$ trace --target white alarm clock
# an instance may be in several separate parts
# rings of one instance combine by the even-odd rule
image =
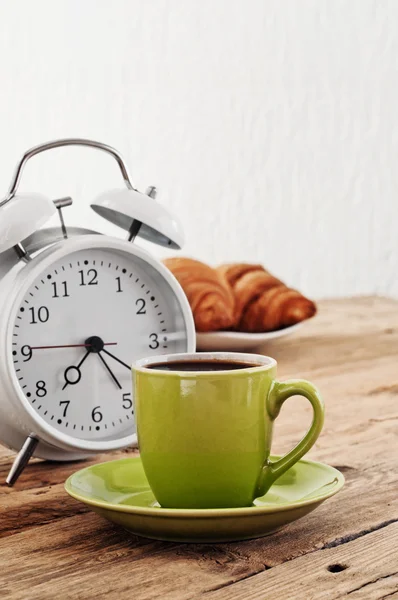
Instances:
[[[133,243],[136,234],[166,247],[181,248],[183,237],[179,223],[155,198],[155,187],[143,194],[134,189],[122,158],[115,149],[90,140],[66,139],[37,146],[26,153],[18,165],[7,196],[0,203],[0,442],[19,452],[7,479],[10,486],[14,483],[32,455],[45,459],[65,461],[83,458],[95,453],[117,449],[137,444],[131,377],[131,364],[135,359],[151,355],[195,351],[195,332],[191,310],[180,285],[163,264]],[[91,204],[97,214],[128,231],[128,239],[122,240],[80,228],[65,228],[62,209],[73,201],[69,198],[52,201],[43,196],[17,193],[22,171],[28,159],[43,151],[67,145],[89,146],[108,152],[117,160],[127,188],[104,193]],[[61,222],[60,228],[39,229],[58,209]]]

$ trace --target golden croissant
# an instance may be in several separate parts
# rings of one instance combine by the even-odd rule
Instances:
[[[233,328],[235,324],[235,302],[233,293],[223,274],[218,272],[209,266],[199,261],[181,257],[176,257],[163,260],[166,266],[173,274],[179,282],[185,293],[192,309],[196,330],[202,332]]]
[[[300,322],[313,316],[316,312],[316,307],[314,303],[299,292],[290,288],[267,271],[261,265],[236,263],[221,265],[217,270],[220,275],[226,278],[235,295],[235,314],[236,328],[241,331],[252,332],[266,332],[284,328]]]

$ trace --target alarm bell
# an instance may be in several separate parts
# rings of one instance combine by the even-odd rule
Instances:
[[[0,202],[0,253],[4,252],[16,245],[42,227],[56,211],[54,203],[48,198],[40,194],[32,194],[17,194]]]
[[[129,240],[132,241],[138,235],[151,242],[174,249],[180,249],[184,242],[184,237],[180,223],[168,210],[155,199],[156,188],[149,188],[147,194],[143,194],[134,189],[114,190],[103,193],[91,204],[91,208],[98,214],[112,223],[129,232]]]
[[[119,153],[113,148],[96,141],[77,138],[68,138],[42,144],[32,148],[25,153],[16,168],[8,193],[0,202],[0,254],[14,247],[19,257],[29,261],[30,257],[24,246],[24,241],[37,231],[53,216],[57,209],[60,217],[63,237],[67,238],[67,232],[63,221],[62,208],[72,203],[70,198],[53,201],[45,196],[36,194],[21,194],[17,192],[23,170],[28,160],[39,153],[56,148],[70,145],[92,147],[107,152],[117,161],[127,189],[111,190],[100,195],[91,205],[92,209],[105,219],[127,231],[129,241],[133,241],[137,235],[157,244],[175,249],[180,249],[184,242],[184,238],[180,222],[162,205],[155,200],[156,190],[153,186],[144,194],[135,189],[132,183],[125,163]]]

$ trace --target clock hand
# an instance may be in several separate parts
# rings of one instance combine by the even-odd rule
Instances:
[[[104,349],[102,351],[124,366],[125,367],[130,371],[131,370],[131,366],[128,365],[114,355],[108,351]]]
[[[74,385],[78,383],[80,381],[81,377],[81,373],[80,368],[88,356],[91,352],[90,348],[80,361],[77,366],[73,366],[73,365],[66,368],[64,372],[65,383],[61,390],[64,390],[68,385],[69,384]],[[71,372],[77,372],[77,378],[76,380],[72,380],[68,379],[68,373],[70,373]]]
[[[91,348],[91,344],[85,343],[83,344],[79,344],[61,345],[39,346],[30,346],[31,350],[44,349],[50,349],[69,348],[76,348],[80,347],[87,348]],[[113,343],[105,343],[102,345],[107,346],[113,346],[118,344],[115,342]]]
[[[100,353],[97,353],[98,356],[102,362],[119,389],[122,389],[122,387],[119,382],[118,380],[108,365],[105,360]]]

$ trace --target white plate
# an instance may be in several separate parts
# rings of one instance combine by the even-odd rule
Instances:
[[[256,348],[271,340],[292,334],[304,324],[299,322],[298,324],[276,331],[261,333],[249,333],[228,331],[200,333],[196,333],[197,350],[204,351],[244,351]]]

